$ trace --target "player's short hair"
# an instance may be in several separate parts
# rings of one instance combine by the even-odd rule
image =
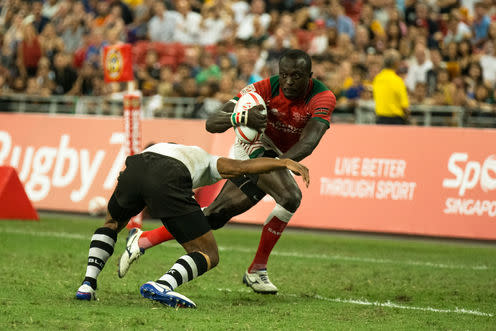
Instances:
[[[312,67],[312,63],[311,58],[308,53],[305,52],[301,50],[295,49],[292,49],[285,51],[282,55],[279,60],[279,66],[281,62],[281,61],[286,58],[294,60],[303,59],[305,62],[308,73],[311,73]]]
[[[385,68],[390,68],[390,69],[394,68],[397,63],[401,60],[401,56],[400,56],[399,52],[393,49],[389,49],[385,51],[384,55],[383,64]]]

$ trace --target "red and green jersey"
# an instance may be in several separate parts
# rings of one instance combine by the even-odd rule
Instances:
[[[300,138],[303,129],[310,120],[318,120],[330,126],[330,116],[335,107],[336,99],[333,93],[320,81],[316,79],[310,79],[310,83],[308,87],[308,92],[301,98],[297,100],[290,100],[285,97],[279,85],[279,76],[276,75],[247,86],[233,99],[237,101],[243,94],[254,91],[260,95],[265,101],[267,108],[267,125],[265,133],[283,153],[289,150]]]

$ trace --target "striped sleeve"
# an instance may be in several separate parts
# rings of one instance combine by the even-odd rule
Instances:
[[[255,92],[259,94],[264,100],[268,100],[270,97],[271,93],[271,89],[270,78],[268,78],[257,82],[253,84],[248,85],[241,90],[232,100],[237,101],[243,95],[250,92]]]
[[[315,119],[324,123],[330,126],[330,121],[331,115],[335,107],[336,103],[336,99],[334,95],[331,91],[327,90],[319,93],[312,97],[311,102],[310,100],[309,106],[312,112],[312,116],[311,119]]]

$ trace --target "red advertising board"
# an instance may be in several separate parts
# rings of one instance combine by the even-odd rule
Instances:
[[[304,200],[289,225],[302,227],[488,239],[496,240],[496,134],[496,130],[455,128],[394,127],[333,124],[314,153],[302,162],[310,168],[311,182],[309,189],[300,184]],[[56,117],[40,115],[0,114],[0,165],[11,165],[16,169],[30,199],[37,209],[86,211],[89,199],[95,196],[109,197],[125,158],[122,118],[68,117]],[[150,142],[169,141],[200,146],[213,154],[228,155],[235,135],[230,131],[223,134],[210,134],[204,130],[204,121],[163,119],[143,120],[142,133],[144,146]],[[266,198],[250,211],[239,216],[236,221],[261,224],[275,204],[270,198]]]

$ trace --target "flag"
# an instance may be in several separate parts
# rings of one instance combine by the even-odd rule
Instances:
[[[119,45],[107,46],[104,47],[103,57],[104,77],[105,82],[123,82],[132,81],[134,78],[132,67],[132,52],[130,44],[117,44]]]

